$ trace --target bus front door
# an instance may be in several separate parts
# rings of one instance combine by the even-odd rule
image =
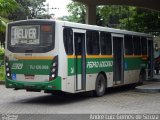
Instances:
[[[75,70],[76,76],[75,74],[76,86],[76,91],[83,90],[85,89],[86,73],[86,62],[85,47],[85,33],[74,33],[74,39],[75,55]]]
[[[116,85],[121,84],[123,83],[124,75],[123,60],[124,60],[123,49],[123,36],[120,36],[117,35],[113,36],[113,84]]]

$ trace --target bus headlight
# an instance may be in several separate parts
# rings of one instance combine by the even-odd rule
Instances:
[[[57,77],[58,71],[58,56],[57,56],[55,57],[54,57],[53,61],[51,65],[52,65],[50,69],[51,72],[50,73],[49,81],[53,80]]]

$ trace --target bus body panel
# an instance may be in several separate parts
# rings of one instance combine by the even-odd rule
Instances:
[[[147,34],[128,31],[102,27],[82,24],[66,22],[55,21],[55,45],[54,49],[44,53],[15,53],[10,51],[6,48],[5,56],[7,57],[7,61],[11,66],[11,79],[6,77],[6,87],[11,88],[22,89],[26,89],[43,90],[53,92],[51,91],[57,90],[72,93],[95,90],[95,85],[98,74],[102,72],[105,73],[107,85],[105,86],[108,87],[119,86],[127,84],[135,83],[139,82],[139,75],[142,68],[144,68],[147,72],[147,60],[143,60],[143,55],[138,56],[134,55],[130,56],[124,55],[123,63],[124,71],[124,76],[122,84],[114,84],[113,62],[114,58],[113,53],[113,45],[112,48],[112,55],[88,55],[86,51],[86,75],[85,88],[81,90],[77,90],[77,86],[75,68],[75,60],[81,61],[81,57],[76,58],[74,53],[71,55],[67,55],[65,50],[64,43],[63,29],[67,27],[73,29],[73,42],[74,40],[74,33],[85,33],[85,48],[87,47],[86,42],[86,30],[95,30],[100,32],[103,31],[109,32],[114,35],[120,35],[120,38],[126,34],[132,35],[143,36],[147,38],[153,37]],[[55,57],[57,57],[58,61],[58,70],[57,77],[53,79],[49,80],[51,68]],[[77,73],[77,77],[81,79],[81,73]],[[77,71],[82,71],[79,67]],[[24,69],[22,71],[21,68],[23,65]],[[124,45],[124,37],[123,39],[123,47]],[[5,39],[8,40],[8,35]],[[73,52],[75,49],[73,46]],[[6,46],[8,45],[6,41]],[[44,21],[47,23],[47,20]],[[26,67],[29,66],[29,68]],[[40,20],[35,20],[38,21]],[[74,46],[74,41],[73,44]]]

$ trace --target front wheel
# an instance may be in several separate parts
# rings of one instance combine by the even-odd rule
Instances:
[[[106,85],[106,81],[104,75],[100,74],[99,74],[96,80],[95,88],[94,95],[98,97],[103,96],[105,93]]]

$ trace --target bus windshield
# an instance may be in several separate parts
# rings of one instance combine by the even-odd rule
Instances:
[[[10,27],[8,29],[9,33],[8,40],[8,49],[12,51],[13,52],[24,52],[25,49],[33,49],[32,53],[33,52],[39,52],[37,51],[43,52],[47,52],[47,50],[50,50],[54,48],[55,41],[54,40],[54,26],[51,24],[46,23],[46,24],[27,24],[24,23],[24,26],[23,24],[19,25],[20,24],[10,25]]]

